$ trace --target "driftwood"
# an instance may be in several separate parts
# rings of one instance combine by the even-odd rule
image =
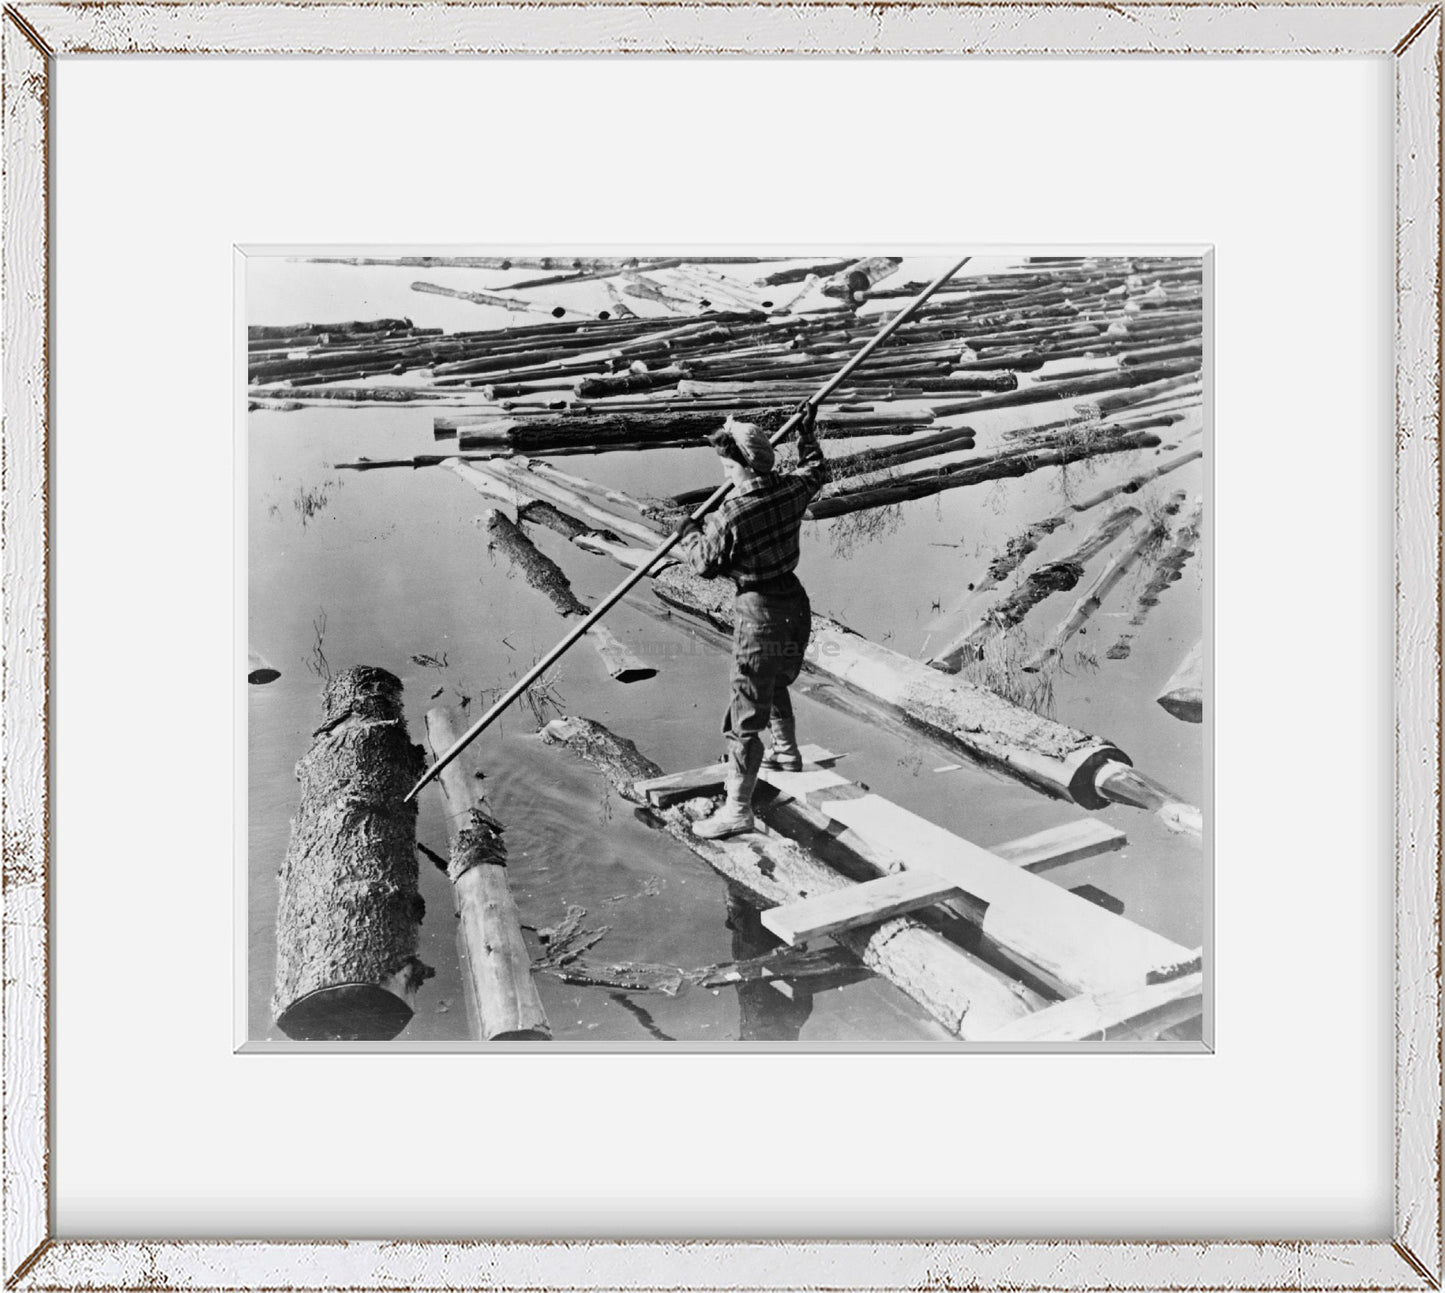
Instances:
[[[867,929],[850,930],[839,935],[839,942],[871,969],[894,982],[954,1034],[970,1039],[1025,1015],[1031,1003],[1027,995],[994,970],[911,917],[904,916]],[[745,889],[756,903],[771,907],[809,895],[848,887],[852,883],[785,838],[757,833],[712,842],[693,836],[686,804],[652,815],[673,838],[709,863],[720,874]],[[622,797],[637,803],[633,783],[657,775],[660,769],[638,751],[635,745],[595,722],[576,717],[553,720],[540,733],[544,742],[568,747],[598,767]]]
[[[1157,699],[1157,703],[1173,716],[1187,722],[1200,723],[1203,717],[1203,658],[1202,641],[1196,642],[1180,663]]]
[[[310,750],[296,766],[302,792],[281,874],[276,932],[277,958],[272,1012],[276,1025],[289,1037],[305,1040],[383,1040],[396,1036],[411,1018],[416,990],[434,972],[418,958],[419,931],[425,905],[417,888],[416,808],[402,799],[425,766],[421,749],[410,742],[403,717],[401,681],[382,669],[357,666],[335,676],[324,689],[322,721]]]
[[[458,932],[472,1026],[478,1037],[487,1040],[548,1040],[552,1032],[531,974],[531,961],[523,937],[520,918],[508,882],[503,827],[483,807],[474,746],[466,750],[440,774],[440,786],[446,801],[450,843],[449,877],[452,882],[459,923]],[[447,710],[439,707],[427,712],[427,736],[434,757],[454,744],[461,729]]]

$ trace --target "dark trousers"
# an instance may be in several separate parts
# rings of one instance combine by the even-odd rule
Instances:
[[[812,610],[802,584],[791,574],[772,582],[766,591],[739,592],[735,602],[735,622],[730,704],[723,721],[730,774],[747,782],[757,775],[763,755],[761,736],[773,716],[789,721],[794,716],[788,688],[799,676],[810,635]]]

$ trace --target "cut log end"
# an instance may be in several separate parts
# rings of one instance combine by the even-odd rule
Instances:
[[[275,1020],[277,1027],[290,1039],[309,1041],[387,1041],[398,1036],[412,1017],[414,1011],[406,1002],[386,988],[375,984],[354,983],[327,986],[312,992],[290,1004]]]

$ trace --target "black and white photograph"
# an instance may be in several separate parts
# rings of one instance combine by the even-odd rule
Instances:
[[[822,249],[239,248],[237,366],[242,441],[246,767],[243,975],[247,1048],[282,1050],[339,1042],[465,1049],[522,1046],[860,1049],[1126,1045],[1139,1051],[1199,1047],[1210,1040],[1209,667],[1209,249],[1204,247],[857,247]]]

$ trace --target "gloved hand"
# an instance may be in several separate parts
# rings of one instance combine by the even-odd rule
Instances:
[[[817,405],[811,401],[805,401],[798,406],[796,412],[800,420],[796,429],[799,435],[813,435],[815,431],[817,414]]]

